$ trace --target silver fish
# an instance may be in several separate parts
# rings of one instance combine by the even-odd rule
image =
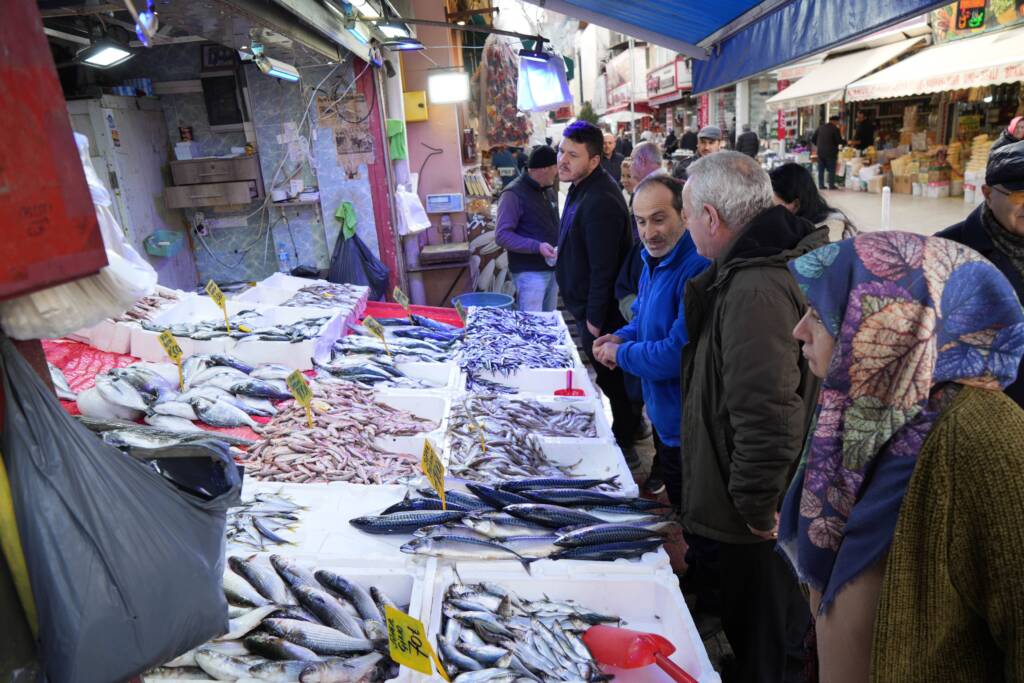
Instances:
[[[200,427],[196,426],[193,422],[185,418],[166,414],[154,413],[144,417],[146,423],[155,427],[172,431],[179,431],[183,432],[192,431],[203,431]]]
[[[223,575],[222,585],[226,596],[230,603],[254,607],[262,607],[270,604],[269,600],[261,595],[247,580],[235,572],[226,569]]]
[[[282,605],[295,604],[295,601],[281,577],[272,568],[234,556],[230,556],[228,560],[229,565],[234,572],[244,579],[262,596],[276,605]]]
[[[201,397],[193,400],[192,404],[197,414],[202,421],[212,426],[229,427],[247,426],[255,430],[259,430],[259,425],[248,415],[236,407],[223,401],[211,401]]]
[[[307,648],[320,655],[343,655],[357,653],[368,653],[374,649],[374,643],[368,639],[353,638],[335,629],[326,626],[295,620],[271,618],[263,621],[264,628],[270,633]]]
[[[265,364],[256,367],[249,375],[252,378],[264,380],[285,380],[295,370],[284,365],[272,364]]]
[[[300,676],[301,683],[358,683],[367,679],[373,669],[384,658],[380,653],[374,652],[360,657],[341,659],[330,659],[324,662],[307,666]]]
[[[167,401],[156,403],[152,409],[154,413],[164,415],[181,418],[186,420],[193,421],[197,420],[198,418],[192,405],[186,402],[177,400]]]
[[[148,405],[138,390],[124,379],[112,377],[104,374],[96,377],[96,387],[104,399],[115,404],[136,410],[145,411]]]
[[[201,680],[207,678],[209,674],[194,664],[175,667],[166,666],[158,667],[146,672],[142,675],[142,681],[173,680]]]
[[[275,605],[267,605],[255,609],[245,615],[229,621],[229,631],[216,640],[236,640],[241,638],[253,630],[260,626],[264,619],[274,612],[279,608]]]
[[[71,389],[67,380],[62,371],[51,363],[47,363],[49,369],[51,380],[58,398],[71,401],[76,400],[77,394]]]
[[[234,681],[248,676],[251,666],[240,659],[222,654],[210,648],[202,648],[196,654],[196,661],[200,668],[212,677],[218,680]]]

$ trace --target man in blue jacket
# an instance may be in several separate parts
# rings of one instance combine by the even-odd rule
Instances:
[[[644,401],[654,429],[654,440],[669,498],[674,507],[679,507],[682,480],[680,446],[681,399],[680,382],[680,357],[687,335],[684,313],[684,291],[688,280],[704,271],[711,262],[698,254],[693,241],[686,229],[683,216],[682,183],[669,176],[657,174],[647,178],[636,189],[633,200],[633,210],[640,236],[645,248],[642,257],[644,265],[640,280],[638,297],[633,304],[634,317],[628,325],[595,341],[594,351],[598,361],[612,369],[617,367],[641,378]]]

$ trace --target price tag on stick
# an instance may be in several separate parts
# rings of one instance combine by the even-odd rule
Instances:
[[[421,468],[432,487],[438,495],[442,503],[442,508],[446,511],[445,480],[445,468],[429,440],[427,438],[424,442],[421,463]]]
[[[415,322],[412,316],[410,305],[410,301],[408,297],[400,288],[396,286],[393,292],[393,297],[404,309],[411,322]]]
[[[166,353],[177,365],[179,377],[179,389],[184,392],[183,374],[181,358],[182,358],[182,351],[175,338],[169,330],[164,330],[159,336],[159,340]]]
[[[313,427],[311,404],[313,396],[307,380],[302,371],[296,370],[287,377],[286,384],[297,402],[305,408],[309,427]]]
[[[231,331],[226,308],[226,297],[216,283],[211,278],[205,286],[205,290],[210,297],[218,307],[220,307],[224,316],[226,330],[230,336]]]
[[[445,681],[451,681],[431,646],[422,622],[388,605],[385,608],[385,617],[387,622],[389,651],[392,660],[398,664],[409,668],[429,676],[433,673],[432,663],[436,665],[439,674]]]
[[[386,351],[390,357],[392,356],[385,337],[385,332],[383,326],[371,316],[366,316],[363,321],[363,324],[372,334],[380,339],[384,345]]]
[[[456,300],[454,305],[455,309],[465,327],[467,318],[467,313],[464,306],[460,300]]]

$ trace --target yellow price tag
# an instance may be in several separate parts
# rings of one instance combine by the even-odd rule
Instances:
[[[421,465],[421,469],[427,478],[432,487],[438,495],[442,503],[442,508],[446,511],[445,480],[445,467],[429,440],[425,438],[422,454]]]
[[[461,301],[457,300],[454,305],[455,309],[465,327],[467,318],[467,313],[464,306]]]
[[[433,674],[432,663],[436,665],[439,674],[446,682],[450,680],[429,642],[424,625],[418,620],[387,604],[385,610],[388,632],[390,658],[398,664],[427,675]]]
[[[390,357],[392,355],[388,346],[385,336],[385,332],[383,327],[376,319],[371,316],[366,316],[363,321],[363,325],[374,335],[380,339],[384,345],[386,351]]]
[[[230,335],[231,331],[226,306],[226,300],[225,296],[217,284],[211,278],[205,286],[206,292],[218,307],[220,307],[224,316],[226,330]]]
[[[403,307],[412,322],[412,313],[410,307],[410,301],[408,297],[400,288],[396,286],[393,292],[393,298]]]
[[[472,423],[471,421],[470,428],[472,430],[476,430],[480,441],[482,452],[486,455],[487,449],[485,440],[485,436],[483,428],[479,422],[475,417],[471,417]]]
[[[183,373],[181,361],[182,355],[182,350],[170,330],[164,330],[159,336],[159,340],[166,353],[177,365],[179,377],[179,389],[184,391],[183,380]]]
[[[286,384],[297,402],[304,406],[307,416],[308,426],[313,427],[311,404],[313,395],[306,378],[301,371],[296,370],[287,377]]]

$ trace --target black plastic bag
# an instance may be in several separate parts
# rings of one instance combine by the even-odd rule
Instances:
[[[227,604],[223,592],[225,511],[238,502],[241,483],[232,463],[213,457],[210,462],[220,470],[229,488],[211,501],[186,494],[148,465],[106,444],[64,411],[57,400],[6,337],[0,336],[0,371],[6,396],[1,450],[8,471],[17,522],[39,619],[38,656],[49,682],[103,683],[126,680],[228,630]]]
[[[331,282],[368,286],[370,290],[369,300],[379,301],[385,298],[389,281],[389,269],[374,255],[356,233],[349,239],[344,238],[344,231],[340,231],[331,262],[327,279]]]

